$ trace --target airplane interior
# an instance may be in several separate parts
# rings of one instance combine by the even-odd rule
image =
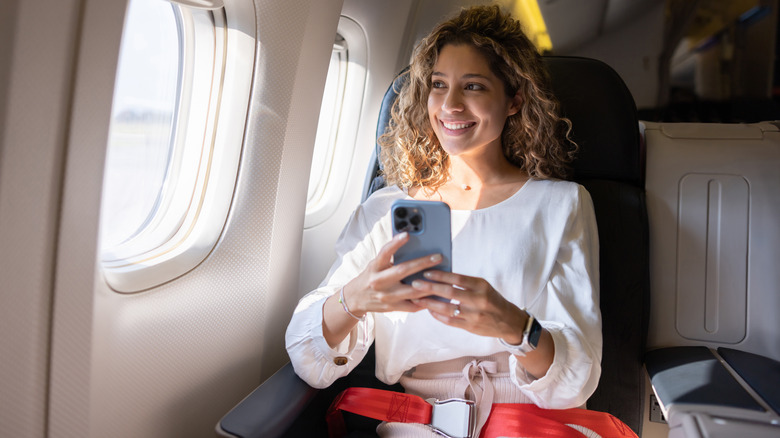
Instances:
[[[519,19],[541,55],[562,115],[572,121],[571,137],[580,146],[571,179],[586,188],[593,201],[598,228],[603,349],[601,379],[586,409],[612,414],[641,438],[780,437],[780,122],[778,0],[65,0],[43,3],[3,0],[0,13],[0,437],[326,437],[328,408],[344,388],[369,387],[402,392],[403,387],[378,381],[372,352],[348,375],[326,389],[314,389],[295,374],[285,347],[285,332],[299,300],[323,282],[336,257],[334,246],[355,209],[384,184],[377,139],[388,129],[391,108],[406,79],[413,49],[435,24],[471,5],[496,3]],[[344,414],[350,436],[375,436],[378,420]],[[445,427],[441,435],[466,437]]]

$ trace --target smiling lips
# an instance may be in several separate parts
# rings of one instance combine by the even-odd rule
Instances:
[[[473,122],[447,122],[441,121],[442,124],[444,128],[448,129],[453,131],[466,129],[471,127],[475,125],[475,123]]]

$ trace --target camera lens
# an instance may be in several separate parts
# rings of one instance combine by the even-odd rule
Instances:
[[[398,220],[400,221],[396,222],[396,229],[399,231],[403,231],[408,227],[408,223],[407,222],[403,220]]]
[[[396,218],[397,217],[402,219],[405,218],[407,216],[407,212],[406,208],[402,207],[398,207],[395,211]]]
[[[420,225],[421,221],[421,216],[419,215],[413,215],[409,220],[409,221],[412,225],[416,226]]]

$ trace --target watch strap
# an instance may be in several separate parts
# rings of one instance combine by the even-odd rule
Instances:
[[[524,356],[531,351],[536,349],[541,338],[542,326],[535,317],[524,309],[521,309],[529,316],[523,332],[523,338],[521,343],[517,345],[510,344],[500,337],[499,339],[502,345],[511,353],[520,356]]]

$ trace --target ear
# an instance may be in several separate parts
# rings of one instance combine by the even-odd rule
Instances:
[[[518,91],[512,99],[509,106],[508,111],[508,116],[516,115],[520,110],[523,102],[523,98]]]

